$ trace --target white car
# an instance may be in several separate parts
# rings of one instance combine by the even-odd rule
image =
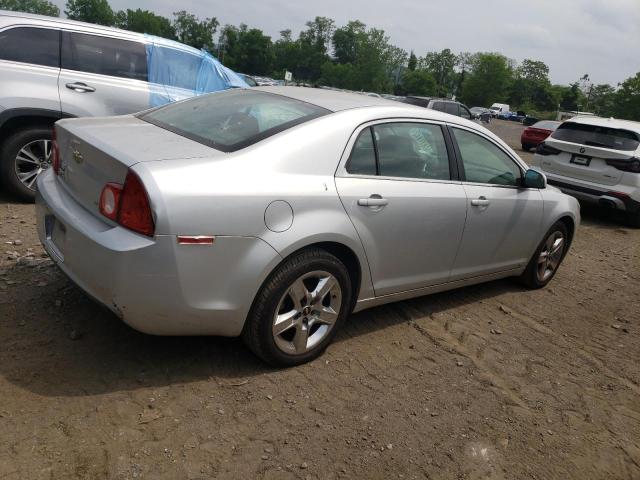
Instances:
[[[496,117],[501,114],[506,114],[510,112],[510,106],[507,104],[498,103],[494,103],[489,109],[494,117]]]
[[[564,192],[584,201],[626,212],[633,226],[640,227],[640,122],[594,117],[576,117],[561,124],[555,132],[538,146],[533,163],[534,167],[545,173],[549,184],[557,186]]]

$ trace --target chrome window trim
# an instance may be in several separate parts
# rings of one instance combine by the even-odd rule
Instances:
[[[359,125],[352,133],[346,145],[334,176],[337,178],[357,178],[373,180],[402,181],[428,183],[461,184],[461,180],[453,179],[446,180],[438,179],[425,179],[409,177],[395,177],[376,175],[352,174],[346,170],[346,165],[350,157],[354,146],[362,131],[368,128],[378,125],[392,123],[421,123],[431,125],[436,125],[442,127],[447,127],[447,122],[422,118],[400,117],[397,118],[385,118],[368,121]]]

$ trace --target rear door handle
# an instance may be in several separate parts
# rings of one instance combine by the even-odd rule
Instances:
[[[482,196],[477,199],[472,199],[471,201],[471,205],[474,206],[488,206],[490,205],[490,201],[485,198],[487,197]]]
[[[363,199],[359,199],[357,203],[359,206],[376,207],[380,207],[388,205],[388,200],[377,196],[373,196]]]
[[[94,92],[97,90],[95,88],[88,85],[82,82],[76,82],[72,83],[68,83],[66,84],[66,88],[73,90],[80,93],[89,93]]]

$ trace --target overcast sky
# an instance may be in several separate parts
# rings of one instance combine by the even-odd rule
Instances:
[[[332,17],[339,27],[352,19],[359,19],[369,26],[383,29],[394,44],[422,56],[425,52],[449,48],[456,53],[463,51],[498,51],[519,62],[525,58],[542,60],[549,66],[552,83],[572,83],[587,72],[593,82],[616,84],[640,71],[640,0],[455,0],[441,1],[419,0],[324,0],[320,1],[280,0],[109,0],[113,10],[143,8],[170,17],[174,11],[184,9],[202,17],[214,16],[223,24],[245,24],[261,29],[275,41],[281,30],[289,28],[297,34],[308,20],[318,16]],[[63,11],[65,0],[53,0]]]

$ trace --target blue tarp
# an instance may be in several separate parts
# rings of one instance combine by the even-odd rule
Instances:
[[[150,106],[154,107],[193,96],[233,88],[248,88],[246,82],[237,74],[223,65],[214,57],[204,50],[200,51],[186,45],[159,37],[147,35],[148,42],[147,46],[148,80],[150,84]]]

